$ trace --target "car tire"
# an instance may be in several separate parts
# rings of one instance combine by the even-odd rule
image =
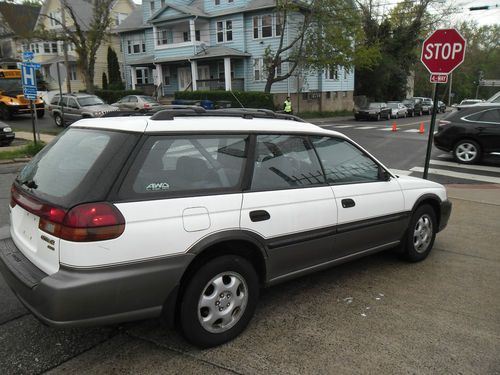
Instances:
[[[235,338],[244,330],[254,314],[259,294],[259,283],[257,274],[251,263],[244,258],[234,255],[224,255],[211,260],[199,268],[188,281],[184,290],[179,311],[180,327],[185,338],[191,343],[201,348],[206,348],[220,345]]]
[[[424,115],[423,114],[422,110],[420,110],[419,115],[420,116]]]
[[[57,127],[62,127],[64,126],[63,122],[63,118],[62,117],[59,113],[55,113],[54,116],[54,121]]]
[[[381,119],[381,115],[379,112],[376,117],[376,121],[380,121]]]
[[[12,118],[12,114],[10,110],[9,109],[6,105],[2,105],[0,108],[0,118],[5,121],[11,120]]]
[[[481,149],[480,145],[476,142],[468,139],[464,139],[456,143],[453,149],[453,156],[457,162],[465,164],[473,164],[479,161],[481,157]]]
[[[42,109],[43,110],[37,110],[37,118],[43,118],[45,113],[46,112]]]
[[[436,214],[432,206],[425,204],[418,207],[412,215],[405,239],[403,255],[405,259],[411,262],[416,262],[424,260],[429,254],[432,249],[437,231],[437,225]]]
[[[10,140],[8,141],[4,141],[0,142],[0,146],[10,146],[13,141],[14,140]]]

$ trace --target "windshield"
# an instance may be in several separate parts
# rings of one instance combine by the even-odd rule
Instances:
[[[379,108],[381,107],[381,103],[370,103],[369,106],[369,108]]]
[[[23,92],[21,80],[19,79],[0,79],[0,91],[7,92],[13,92],[11,91],[18,92]]]
[[[153,97],[149,96],[139,96],[142,100],[147,102],[156,104],[157,102]]]
[[[78,103],[79,103],[81,107],[106,104],[98,97],[96,96],[90,96],[88,97],[78,98]]]
[[[388,107],[392,109],[397,109],[398,107],[398,103],[388,103]]]
[[[411,100],[404,100],[402,103],[406,105],[408,104],[412,104],[415,103]]]
[[[475,104],[481,102],[478,100],[463,100],[460,104],[464,105]]]

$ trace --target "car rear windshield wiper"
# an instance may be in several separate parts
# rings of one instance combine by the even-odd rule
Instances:
[[[22,181],[21,184],[26,186],[31,189],[37,189],[38,187],[34,180],[25,180],[27,181]]]

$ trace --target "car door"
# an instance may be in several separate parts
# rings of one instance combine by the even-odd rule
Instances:
[[[256,146],[251,183],[248,190],[244,191],[240,222],[242,230],[252,232],[264,242],[268,251],[269,279],[277,280],[305,268],[325,262],[332,258],[334,229],[337,219],[337,209],[332,190],[326,183],[317,157],[307,137],[299,135],[261,134],[255,137]]]
[[[71,122],[77,121],[78,120],[82,118],[80,111],[80,107],[75,99],[76,98],[68,97],[67,99],[67,103],[65,109],[65,120]]]
[[[483,151],[488,153],[495,152],[500,152],[500,108],[496,108],[494,109],[490,109],[483,111],[477,123],[476,129],[478,130],[478,137],[482,146],[484,149]]]
[[[334,195],[338,211],[337,234],[335,240],[335,257],[341,257],[362,252],[376,251],[389,246],[396,245],[402,237],[407,225],[409,216],[404,210],[404,196],[396,179],[391,177],[363,150],[346,139],[326,136],[312,137],[312,142],[321,161],[327,181],[330,185]]]

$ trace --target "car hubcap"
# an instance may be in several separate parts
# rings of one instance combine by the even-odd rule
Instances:
[[[432,228],[432,221],[428,215],[424,215],[419,218],[416,224],[414,229],[413,242],[415,250],[419,253],[425,252],[428,248],[432,238],[433,229]]]
[[[457,158],[461,161],[468,162],[475,159],[478,151],[474,145],[470,143],[462,143],[457,147],[456,154]]]
[[[240,319],[244,312],[248,302],[248,287],[243,277],[235,272],[224,272],[216,276],[209,281],[203,290],[198,303],[198,318],[201,325],[204,329],[212,333],[222,333],[232,328]]]

